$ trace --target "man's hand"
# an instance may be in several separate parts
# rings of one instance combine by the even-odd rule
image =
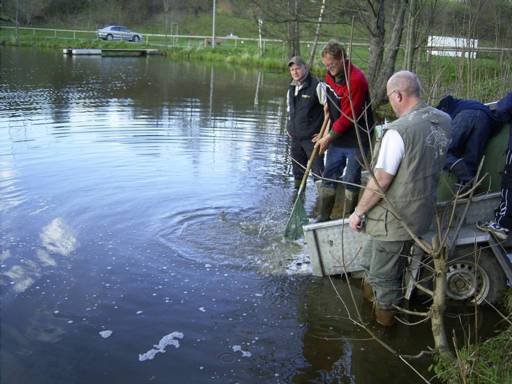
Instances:
[[[322,138],[317,138],[315,145],[315,147],[318,147],[319,149],[319,154],[323,154],[327,149],[329,145],[332,140],[331,136],[327,135],[329,136],[325,136]]]
[[[361,217],[354,212],[350,215],[349,220],[349,225],[352,230],[358,231],[358,232],[362,230],[363,224]]]

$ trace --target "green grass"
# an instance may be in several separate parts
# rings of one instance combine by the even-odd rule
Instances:
[[[435,372],[440,380],[447,383],[482,384],[491,384],[512,383],[512,327],[509,327],[488,340],[472,345],[468,345],[457,350],[457,360],[452,360],[445,358],[438,358],[430,369]],[[503,306],[509,314],[512,312],[512,289],[508,289],[505,295]]]
[[[259,33],[256,19],[234,17],[234,16],[221,12],[217,12],[216,17],[216,34],[219,36],[224,36],[230,33],[236,34],[242,38],[257,38]],[[204,35],[211,35],[212,29],[212,17],[211,13],[204,13],[197,16],[188,16],[183,18],[179,24],[179,34]],[[351,34],[351,25],[339,23],[337,24],[325,24],[321,30],[321,40],[326,41],[334,37],[345,42],[348,41]],[[265,21],[262,27],[262,37],[270,39],[282,39],[286,37],[286,24]],[[304,23],[301,27],[301,39],[305,41],[313,41],[316,28],[316,23]],[[353,36],[355,41],[367,42],[367,35],[365,30],[361,29],[355,29]],[[153,28],[154,33],[161,33],[163,27],[158,28]]]
[[[455,361],[444,359],[437,360],[433,368],[441,381],[448,383],[485,384],[512,383],[512,356],[511,352],[512,346],[512,328],[509,328],[500,334],[481,343],[465,347],[458,351],[458,359]]]

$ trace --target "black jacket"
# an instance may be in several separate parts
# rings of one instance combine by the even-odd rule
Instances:
[[[324,117],[323,106],[318,99],[316,90],[319,81],[309,73],[304,82],[303,86],[295,97],[295,85],[290,85],[288,91],[289,113],[289,118],[287,124],[287,130],[293,139],[301,140],[313,138],[311,137],[320,131]]]

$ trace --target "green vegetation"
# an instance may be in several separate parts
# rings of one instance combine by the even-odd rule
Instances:
[[[438,359],[432,368],[439,379],[446,383],[483,384],[491,384],[512,383],[512,328],[509,316],[507,321],[509,325],[507,329],[495,336],[483,342],[471,345],[467,345],[457,350],[456,355],[457,359],[454,362],[446,359]],[[505,305],[510,313],[512,311],[512,290],[509,289]]]

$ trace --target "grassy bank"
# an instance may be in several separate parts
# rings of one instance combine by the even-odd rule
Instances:
[[[512,336],[511,315],[509,314],[508,318],[504,318],[503,323],[509,325],[503,331],[485,341],[479,343],[469,344],[456,350],[456,360],[452,361],[445,359],[438,360],[432,367],[439,379],[443,382],[452,384],[453,383],[476,384],[481,383],[512,383],[512,353],[510,352],[512,347]],[[512,313],[512,291],[510,288],[507,293],[504,305],[507,309],[508,313]]]
[[[160,49],[164,55],[172,59],[179,60],[225,63],[282,72],[286,75],[287,47],[282,41],[265,41],[261,55],[257,40],[241,38],[235,39],[218,38],[215,49],[210,48],[210,38],[198,37],[182,37],[146,35],[143,43],[119,42],[109,42],[97,39],[93,31],[73,31],[42,29],[34,30],[20,29],[19,38],[19,45],[58,49],[71,47],[80,48],[124,48],[143,47]],[[487,102],[499,99],[512,87],[512,65],[511,54],[479,54],[478,59],[472,60],[454,57],[429,56],[423,50],[418,57],[416,70],[423,82],[427,99],[434,104],[444,95],[449,93],[459,97],[477,99]],[[363,46],[354,46],[351,55],[354,63],[366,71],[368,66],[368,48]],[[6,45],[16,45],[15,29],[0,28],[0,43]],[[312,70],[316,74],[321,76],[324,72],[319,55],[320,47],[318,47],[315,64]],[[311,46],[306,43],[301,46],[304,57],[308,57]],[[403,55],[399,54],[396,69],[401,68]]]

